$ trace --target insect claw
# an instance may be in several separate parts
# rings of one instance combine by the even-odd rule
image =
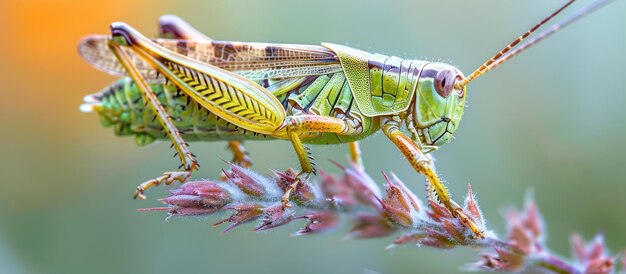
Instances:
[[[173,158],[176,158],[179,154],[177,151],[173,156]]]

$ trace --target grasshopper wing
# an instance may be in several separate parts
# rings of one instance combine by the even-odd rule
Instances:
[[[338,72],[342,70],[339,60],[334,52],[321,46],[282,44],[252,43],[178,39],[154,39],[153,42],[164,48],[200,62],[209,64],[238,74],[248,79],[256,81],[328,74]],[[126,75],[125,70],[109,49],[107,44],[111,37],[104,35],[93,35],[83,38],[80,42],[78,48],[80,55],[92,65],[98,69],[113,75],[120,76]],[[153,68],[143,60],[134,54],[128,49],[124,49],[132,62],[147,80],[155,80],[157,75]]]

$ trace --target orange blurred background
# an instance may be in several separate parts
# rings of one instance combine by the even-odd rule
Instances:
[[[0,147],[2,154],[0,193],[0,273],[160,273],[183,272],[234,273],[266,272],[279,273],[363,273],[368,271],[384,273],[449,273],[475,258],[472,251],[463,249],[450,252],[412,247],[384,251],[391,239],[341,241],[347,226],[332,234],[299,238],[286,236],[299,228],[295,224],[256,236],[246,227],[222,236],[208,221],[193,218],[163,222],[163,213],[137,214],[135,209],[160,205],[156,200],[166,193],[165,187],[150,192],[148,201],[138,202],[130,198],[136,184],[177,166],[166,143],[137,149],[132,138],[116,138],[110,128],[102,128],[96,115],[78,112],[83,97],[106,86],[114,78],[92,68],[78,56],[76,48],[79,39],[87,34],[108,33],[110,22],[124,20],[147,35],[156,34],[156,20],[163,14],[176,13],[215,39],[313,44],[325,41],[357,47],[369,51],[409,58],[424,58],[457,64],[466,74],[511,40],[561,4],[537,0],[527,1],[478,0],[474,1],[330,1],[148,1],[0,0],[0,131]],[[525,192],[531,188],[548,224],[548,244],[561,254],[568,255],[568,234],[580,230],[588,239],[598,230],[604,231],[613,251],[626,247],[626,145],[626,99],[624,69],[626,62],[626,1],[617,1],[609,7],[580,21],[470,85],[467,110],[455,140],[435,153],[438,166],[456,200],[462,198],[470,181],[492,229],[502,235],[505,229],[499,214],[503,205],[522,203]],[[379,170],[393,171],[423,197],[423,178],[415,174],[384,136],[378,135],[361,143],[367,169],[380,182]],[[284,142],[248,142],[248,148],[259,172],[298,165],[290,146]],[[213,177],[224,167],[220,159],[231,159],[221,143],[193,145],[203,167],[197,177]],[[333,173],[338,171],[325,159],[344,159],[346,147],[316,147],[312,148],[321,168]],[[577,1],[566,15],[590,1]]]

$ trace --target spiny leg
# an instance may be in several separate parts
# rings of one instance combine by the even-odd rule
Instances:
[[[152,41],[128,25],[118,22],[111,25],[113,36],[116,41],[130,49],[160,74],[167,78],[167,81],[175,85],[201,107],[206,109],[220,118],[236,126],[259,134],[272,135],[284,122],[286,114],[281,102],[267,90],[255,82],[236,74],[182,55],[167,49]],[[287,137],[284,131],[282,137]]]
[[[297,189],[298,185],[302,182],[306,182],[312,173],[316,173],[314,160],[312,157],[308,148],[303,145],[299,137],[297,132],[294,130],[288,130],[288,134],[297,156],[300,163],[301,169],[300,173],[296,177],[294,181],[286,190],[281,199],[282,207],[285,208],[291,207],[289,204],[289,200],[292,193]]]
[[[180,17],[173,15],[164,15],[159,18],[159,37],[208,42],[213,40],[194,28]],[[245,149],[242,142],[233,140],[228,142],[227,148],[233,152],[233,163],[246,168],[251,167],[252,163],[249,157],[249,153]],[[222,173],[222,179],[225,180],[226,178]]]
[[[149,105],[165,130],[171,141],[181,162],[182,171],[166,172],[161,176],[143,183],[138,186],[134,196],[135,198],[145,199],[144,191],[153,186],[157,186],[163,183],[168,185],[176,181],[184,182],[189,179],[192,171],[197,169],[198,165],[194,155],[188,149],[188,145],[182,138],[179,131],[173,124],[170,116],[158,100],[156,95],[134,65],[133,65],[128,56],[121,48],[118,44],[111,40],[108,45],[112,51],[133,80],[141,92],[147,105]]]
[[[251,167],[252,165],[251,159],[249,158],[249,154],[245,149],[243,145],[242,141],[229,141],[227,147],[228,149],[232,151],[233,155],[233,163],[234,163],[240,166],[247,168]]]
[[[301,171],[293,182],[284,193],[281,200],[283,208],[290,207],[289,202],[291,194],[295,191],[300,183],[307,181],[310,175],[316,173],[314,160],[310,153],[309,149],[302,144],[300,134],[335,133],[342,135],[349,135],[356,130],[346,121],[338,118],[313,115],[298,115],[296,116],[288,116],[283,126],[277,130],[286,128],[288,136],[293,146],[301,166]]]
[[[394,116],[390,118],[384,118],[381,126],[384,133],[400,150],[415,170],[425,176],[438,197],[439,202],[443,204],[451,213],[472,230],[476,237],[484,238],[484,234],[482,230],[465,214],[460,206],[451,200],[449,193],[439,178],[431,165],[430,159],[417,147],[413,141],[399,130],[400,120]]]

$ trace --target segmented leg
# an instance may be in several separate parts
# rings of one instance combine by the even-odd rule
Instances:
[[[190,40],[206,42],[212,41],[213,40],[194,28],[180,17],[173,15],[164,15],[159,18],[159,38],[171,38],[185,40]],[[252,164],[248,153],[245,149],[241,141],[229,141],[227,147],[227,148],[233,152],[233,163],[234,163],[243,167],[250,167]],[[221,178],[225,180],[225,177]]]
[[[175,181],[185,182],[191,176],[191,172],[197,169],[198,165],[194,155],[188,149],[188,145],[182,138],[179,131],[172,122],[171,118],[164,108],[158,100],[156,95],[151,89],[147,82],[144,80],[139,72],[129,59],[125,52],[114,42],[110,40],[109,47],[141,91],[145,101],[153,111],[168,135],[178,156],[180,157],[181,165],[184,169],[183,171],[167,172],[157,178],[145,182],[139,185],[134,195],[135,198],[145,199],[144,191],[153,186],[157,186],[162,183],[169,185]]]
[[[468,227],[472,230],[476,237],[484,238],[484,233],[462,210],[455,202],[451,200],[450,196],[447,190],[436,174],[431,165],[429,158],[417,147],[413,141],[399,130],[400,121],[397,117],[383,119],[381,127],[384,133],[400,150],[415,170],[425,176],[438,197],[439,202],[448,208],[452,214],[464,223]]]
[[[250,157],[249,159],[249,154],[245,149],[242,142],[240,141],[229,141],[227,147],[227,148],[233,152],[233,163],[234,163],[240,166],[248,168],[248,167],[252,166],[252,163]]]
[[[308,148],[303,145],[298,135],[297,131],[293,130],[288,130],[288,134],[295,151],[300,163],[301,167],[301,172],[297,176],[294,181],[287,189],[281,199],[282,207],[284,208],[291,207],[289,204],[289,200],[292,193],[297,189],[298,185],[302,182],[306,182],[311,174],[316,172],[315,168],[315,164],[313,159]]]
[[[309,151],[309,149],[302,144],[299,134],[329,133],[330,132],[345,135],[351,134],[355,130],[348,121],[337,118],[313,115],[299,115],[295,116],[288,116],[283,126],[277,130],[286,129],[300,163],[302,169],[290,187],[285,192],[281,200],[283,208],[290,207],[289,202],[290,196],[297,188],[300,183],[307,181],[311,174],[316,173],[314,160]]]
[[[285,110],[277,98],[264,88],[256,83],[236,74],[202,62],[192,59],[169,50],[155,43],[124,23],[113,23],[112,27],[113,39],[120,44],[130,49],[170,82],[175,85],[185,94],[198,104],[225,121],[245,130],[268,135],[273,135],[278,127],[283,124],[286,116]]]
[[[302,168],[297,180],[287,193],[283,199],[283,205],[287,206],[290,195],[300,182],[314,172],[313,164],[300,140],[300,134],[314,134],[328,132],[346,135],[356,132],[355,128],[348,121],[337,118],[314,115],[299,115],[287,117],[284,108],[275,96],[270,92],[256,83],[238,75],[181,55],[166,49],[153,42],[126,24],[115,22],[112,26],[113,39],[119,44],[128,47],[146,62],[180,89],[185,94],[212,113],[232,124],[246,130],[279,138],[290,138],[297,152]]]

